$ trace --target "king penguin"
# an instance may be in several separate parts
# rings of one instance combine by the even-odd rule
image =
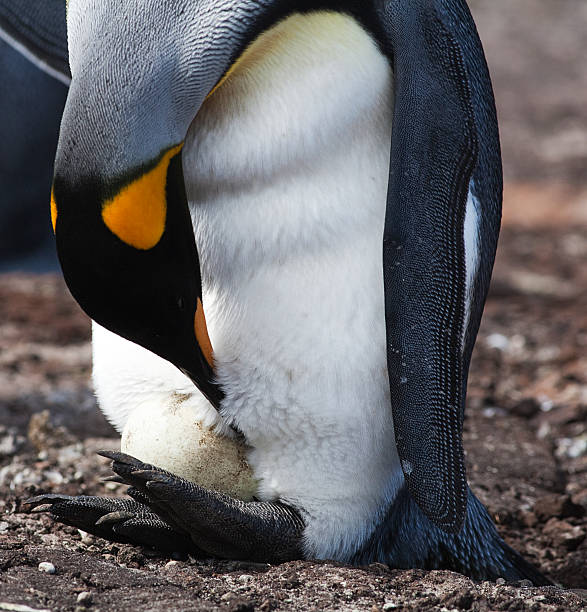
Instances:
[[[247,441],[249,463],[260,486],[256,498],[247,502],[202,487],[122,453],[109,453],[117,480],[132,486],[126,499],[42,495],[29,502],[47,509],[59,520],[110,539],[227,558],[277,562],[294,559],[333,559],[353,564],[384,563],[397,568],[449,568],[479,579],[549,581],[504,542],[466,481],[462,434],[468,369],[492,270],[500,222],[502,175],[494,97],[481,44],[465,0],[127,0],[123,3],[70,0],[68,10],[69,61],[72,78],[61,127],[51,199],[51,213],[62,270],[73,296],[94,321],[94,380],[103,411],[120,430],[135,406],[182,392],[212,422],[229,428]]]

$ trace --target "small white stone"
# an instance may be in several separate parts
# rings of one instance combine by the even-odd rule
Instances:
[[[565,456],[572,459],[575,459],[587,454],[587,437],[586,435],[576,438],[564,438],[558,441],[558,447],[555,454],[559,457],[563,457]]]
[[[510,342],[508,338],[502,334],[494,333],[489,335],[486,339],[486,343],[488,347],[504,351],[508,349],[510,345]]]
[[[88,606],[92,603],[93,597],[92,593],[88,591],[83,591],[78,594],[78,595],[76,600],[77,604],[84,606]]]
[[[0,602],[0,610],[4,610],[14,612],[52,612],[47,609],[38,609],[30,607],[26,605],[19,604],[15,604],[8,602]]]
[[[48,562],[40,562],[38,566],[38,570],[42,572],[50,574],[54,574],[56,573],[56,569],[54,565],[52,563]]]
[[[253,576],[251,575],[245,574],[238,576],[238,581],[243,583],[247,583],[252,580],[253,580]]]
[[[170,569],[178,566],[179,564],[179,562],[175,560],[170,560],[172,561],[167,562],[165,566],[165,569]]]
[[[80,536],[82,544],[89,546],[94,544],[95,540],[94,536],[78,528],[78,532]]]
[[[55,470],[49,470],[44,472],[44,476],[46,480],[52,484],[56,485],[60,485],[64,482],[64,478],[62,474]]]

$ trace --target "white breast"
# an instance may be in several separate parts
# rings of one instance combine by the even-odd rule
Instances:
[[[306,539],[310,552],[321,557],[339,557],[369,530],[385,498],[391,496],[401,479],[394,441],[386,366],[382,257],[382,240],[389,169],[392,115],[392,74],[388,63],[368,34],[350,17],[328,12],[292,16],[256,40],[205,104],[192,124],[184,152],[184,168],[204,280],[204,303],[219,376],[227,395],[221,412],[242,430],[255,450],[249,456],[265,498],[280,498],[302,507],[308,512]]]
[[[382,241],[389,170],[392,114],[392,75],[390,66],[370,36],[350,17],[328,11],[289,17],[256,40],[205,103],[192,124],[183,152],[183,164],[203,278],[203,302],[214,352],[216,372],[226,394],[221,413],[244,433],[253,449],[248,459],[261,485],[259,497],[287,501],[305,510],[307,553],[316,557],[345,559],[373,527],[386,501],[392,498],[403,479],[395,447],[387,376],[382,265]],[[196,393],[192,398],[209,414],[205,400]]]

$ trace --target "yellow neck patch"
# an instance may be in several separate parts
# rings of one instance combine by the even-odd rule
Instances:
[[[165,229],[167,207],[165,191],[168,167],[172,158],[180,152],[183,144],[179,144],[166,152],[155,167],[125,187],[113,198],[105,202],[102,208],[102,219],[111,232],[127,244],[137,249],[144,250],[150,249],[157,245],[161,238]]]

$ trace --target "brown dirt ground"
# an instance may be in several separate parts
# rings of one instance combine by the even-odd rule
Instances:
[[[471,1],[492,67],[501,121],[507,179],[502,237],[492,286],[471,369],[465,437],[470,483],[495,519],[506,540],[567,590],[475,582],[451,572],[397,571],[378,565],[355,569],[333,563],[293,562],[278,566],[225,561],[169,560],[147,550],[106,542],[52,522],[47,516],[22,514],[22,499],[41,491],[121,495],[119,485],[98,483],[108,472],[107,462],[93,454],[98,448],[115,448],[119,440],[97,411],[89,386],[90,363],[89,324],[57,276],[0,275],[0,610],[18,610],[17,603],[38,610],[257,610],[488,610],[575,611],[587,609],[587,211],[587,106],[587,75],[582,60],[587,54],[587,4],[582,0],[475,0]],[[37,565],[45,560],[55,566],[56,574],[40,572]]]

